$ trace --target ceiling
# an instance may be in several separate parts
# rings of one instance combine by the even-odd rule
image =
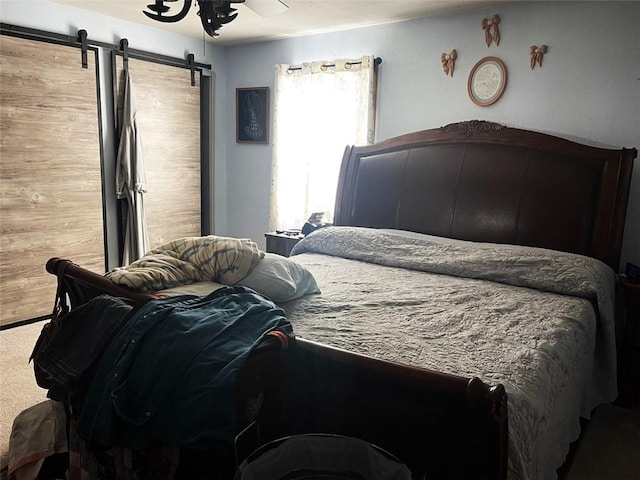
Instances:
[[[219,30],[219,37],[214,39],[204,34],[197,11],[197,5],[192,6],[186,17],[181,21],[173,23],[164,23],[147,18],[142,12],[154,0],[53,0],[54,2],[98,13],[200,39],[217,44],[229,46],[303,35],[330,32],[466,10],[502,3],[514,0],[281,0],[246,0],[245,4],[236,4],[232,6],[238,10],[236,19]],[[165,3],[175,12],[180,10],[183,0],[175,3]]]

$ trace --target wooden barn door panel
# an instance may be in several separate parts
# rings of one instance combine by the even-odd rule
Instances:
[[[196,86],[191,86],[191,75],[190,70],[137,59],[129,58],[128,63],[136,98],[139,131],[142,135],[148,192],[143,196],[151,249],[177,238],[201,235],[201,166],[200,143],[200,98],[199,75],[196,76]],[[116,64],[118,92],[122,92],[122,85],[123,58],[117,56]]]
[[[88,70],[81,67],[81,51],[76,48],[3,35],[0,39],[0,202],[0,321],[2,325],[50,314],[55,294],[55,278],[45,271],[45,263],[50,257],[59,256],[69,258],[94,271],[104,273],[105,266],[101,176],[95,58],[95,53],[90,51]]]

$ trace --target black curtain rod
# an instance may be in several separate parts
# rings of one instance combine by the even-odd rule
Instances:
[[[0,23],[0,33],[15,36],[31,39],[45,41],[62,45],[82,47],[82,43],[78,36],[73,36],[61,34],[3,23]],[[128,48],[129,57],[189,69],[192,67],[187,59],[182,59],[135,49]],[[88,45],[94,47],[100,47],[114,51],[121,56],[120,46],[99,41],[87,40]],[[197,62],[193,63],[198,68],[211,70],[211,65]]]
[[[130,48],[128,48],[128,57],[131,58],[149,61],[162,64],[190,69],[191,67],[188,59],[180,59],[176,58]],[[194,62],[194,66],[201,68],[210,70],[212,68],[210,64],[203,64],[198,62]],[[117,48],[113,48],[116,55],[123,55],[123,52]]]
[[[377,66],[381,64],[382,62],[382,58],[380,57],[375,57],[374,60],[374,65]],[[362,63],[361,61],[356,61],[358,62],[346,62],[347,65],[358,65]],[[301,67],[291,67],[287,70],[294,71],[300,70],[303,68]],[[335,67],[335,64],[324,64],[321,66],[326,67]]]

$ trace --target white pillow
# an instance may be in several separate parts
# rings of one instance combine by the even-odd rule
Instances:
[[[284,302],[296,299],[308,294],[320,292],[314,277],[306,268],[289,258],[271,253],[265,253],[265,257],[259,261],[245,277],[236,284],[248,287],[269,298],[275,302]]]

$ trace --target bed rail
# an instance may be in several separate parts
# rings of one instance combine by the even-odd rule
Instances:
[[[71,304],[71,308],[74,308],[101,294],[107,294],[131,300],[134,303],[141,303],[158,297],[153,294],[134,290],[117,284],[108,279],[106,276],[95,273],[83,268],[69,260],[55,257],[48,260],[46,264],[46,271],[52,274],[58,276],[59,281],[62,280]]]

